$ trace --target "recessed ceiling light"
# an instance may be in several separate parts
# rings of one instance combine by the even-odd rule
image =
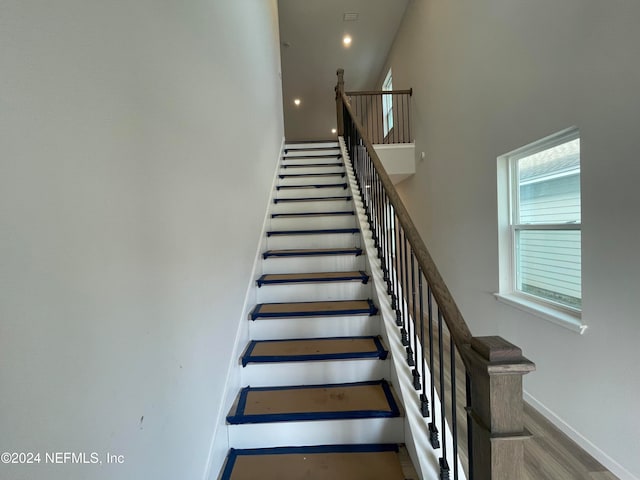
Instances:
[[[331,131],[332,134],[336,134],[337,133],[337,129],[336,128],[332,128]]]
[[[343,38],[343,44],[347,47],[349,47],[351,45],[352,41],[352,39],[350,35],[345,35]]]
[[[301,102],[302,101],[298,98],[294,99],[294,104],[297,106],[299,106]]]

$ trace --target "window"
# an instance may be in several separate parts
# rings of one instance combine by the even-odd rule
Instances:
[[[383,94],[382,97],[383,124],[384,136],[386,137],[393,127],[393,98],[392,94]],[[382,85],[382,91],[393,91],[392,80],[392,72],[390,68]]]
[[[584,328],[579,321],[582,304],[581,281],[581,208],[580,183],[580,141],[578,129],[573,128],[551,136],[500,157],[499,174],[503,183],[499,188],[501,242],[500,240],[500,294],[551,316]]]

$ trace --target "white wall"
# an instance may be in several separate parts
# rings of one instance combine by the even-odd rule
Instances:
[[[242,308],[283,135],[279,48],[276,1],[195,1],[3,0],[0,4],[0,402],[0,451],[42,452],[40,465],[0,465],[0,478],[66,479],[199,479],[204,477],[238,322],[242,322]],[[44,453],[60,451],[124,454],[124,465],[45,465]]]
[[[522,347],[525,354],[537,364],[538,370],[525,378],[525,387],[535,403],[568,430],[622,478],[640,478],[639,417],[637,407],[640,396],[637,367],[640,362],[638,311],[640,307],[640,222],[638,212],[637,184],[640,177],[638,130],[640,123],[640,64],[638,60],[640,3],[630,0],[607,2],[596,0],[485,0],[416,0],[411,2],[387,62],[393,69],[394,88],[414,88],[413,102],[416,152],[426,151],[426,160],[417,163],[417,175],[400,184],[402,194],[474,334],[499,334]],[[495,301],[493,294],[498,287],[496,159],[499,155],[573,125],[580,128],[582,155],[583,261],[583,321],[590,327],[583,336]]]

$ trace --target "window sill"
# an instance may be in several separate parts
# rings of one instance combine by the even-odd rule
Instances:
[[[495,296],[498,301],[514,307],[544,319],[548,321],[578,333],[582,335],[588,327],[581,322],[580,314],[573,314],[559,310],[549,306],[543,305],[527,299],[515,294],[506,294],[496,293]]]

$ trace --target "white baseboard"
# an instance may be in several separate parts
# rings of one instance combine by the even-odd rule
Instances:
[[[640,480],[639,478],[634,475],[604,452],[563,420],[546,406],[524,390],[523,398],[529,404],[575,442],[582,448],[621,480]]]
[[[205,480],[213,480],[217,479],[229,449],[229,436],[227,431],[226,416],[231,407],[240,388],[241,378],[241,367],[239,359],[249,339],[249,323],[248,318],[250,311],[254,306],[257,295],[257,288],[255,280],[261,272],[262,264],[262,254],[266,247],[266,232],[268,223],[270,219],[271,202],[276,186],[281,158],[284,152],[285,138],[283,137],[274,170],[269,196],[266,200],[266,208],[255,255],[251,274],[246,292],[241,316],[239,320],[234,342],[233,352],[228,364],[226,379],[223,389],[222,399],[212,437],[207,464],[203,478]]]

